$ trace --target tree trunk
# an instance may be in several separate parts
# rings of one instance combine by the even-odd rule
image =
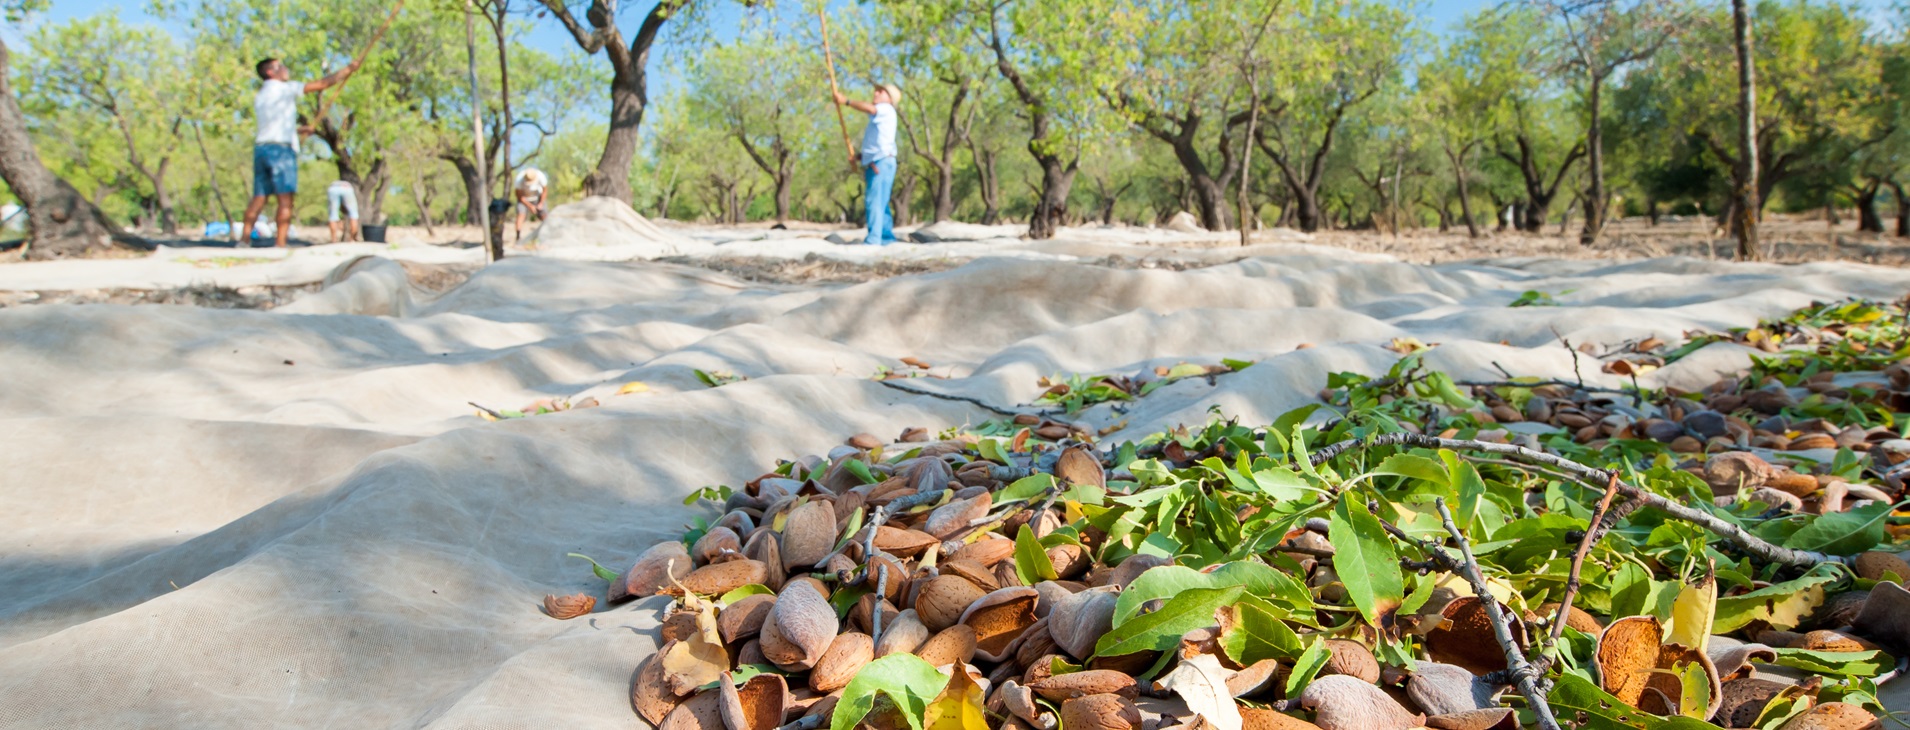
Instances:
[[[1859,224],[1858,228],[1860,232],[1883,233],[1885,229],[1877,207],[1877,200],[1881,192],[1882,182],[1879,178],[1872,178],[1865,184],[1857,187],[1853,200],[1859,214]]]
[[[1588,246],[1595,244],[1602,233],[1608,199],[1602,165],[1602,86],[1604,77],[1594,73],[1590,78],[1589,91],[1587,99],[1590,117],[1587,133],[1589,184],[1584,196],[1586,217],[1580,238],[1581,245]]]
[[[223,221],[229,224],[233,223],[237,220],[232,216],[232,209],[228,207],[221,187],[218,182],[218,168],[213,163],[203,140],[202,125],[195,122],[193,126],[198,147],[208,172],[208,179],[216,202],[223,216]],[[238,230],[234,229],[228,237],[232,240],[237,240]]]
[[[1733,0],[1734,31],[1738,70],[1738,105],[1739,109],[1738,142],[1739,149],[1734,202],[1737,213],[1735,226],[1738,245],[1738,259],[1755,260],[1762,257],[1757,232],[1758,214],[1763,204],[1758,185],[1758,152],[1756,142],[1755,68],[1752,53],[1751,21],[1746,0]]]
[[[63,258],[109,248],[116,242],[131,242],[98,209],[67,182],[47,170],[40,160],[27,132],[27,123],[11,88],[9,74],[10,54],[4,41],[0,39],[0,176],[26,209],[31,230],[24,251],[25,258],[36,260]]]
[[[1897,220],[1896,227],[1896,235],[1900,237],[1910,237],[1910,195],[1906,186],[1893,179],[1888,182],[1895,195]]]
[[[1064,165],[1058,156],[1035,152],[1036,144],[1032,140],[1030,146],[1042,168],[1042,183],[1037,203],[1030,219],[1028,236],[1033,239],[1042,240],[1053,238],[1067,209],[1067,200],[1075,172],[1073,164]]]
[[[441,154],[441,158],[452,163],[457,171],[466,193],[465,222],[477,226],[482,219],[485,207],[488,203],[486,184],[475,163],[468,154]]]
[[[510,0],[496,0],[496,18],[486,17],[493,27],[500,74],[500,94],[503,134],[500,179],[504,189],[500,193],[505,197],[511,197],[513,163],[510,131],[514,126],[513,118],[507,43],[508,27],[507,22]],[[374,216],[366,216],[368,221]]]
[[[1462,217],[1470,238],[1479,238],[1481,235],[1470,204],[1468,172],[1466,158],[1473,144],[1469,143],[1456,152],[1448,144],[1446,151],[1454,171]],[[1446,230],[1447,221],[1441,220],[1441,232]]]
[[[1649,222],[1651,226],[1655,227],[1659,225],[1661,216],[1660,207],[1660,203],[1654,198],[1648,198],[1647,203],[1647,210]]]
[[[932,222],[941,222],[951,219],[954,209],[953,186],[953,165],[945,163],[937,166],[935,173],[933,216]]]
[[[584,178],[583,187],[587,195],[612,197],[627,204],[631,203],[630,170],[639,142],[639,129],[647,103],[647,62],[650,51],[663,25],[671,17],[684,10],[691,0],[660,0],[646,16],[637,34],[626,47],[616,22],[614,3],[607,5],[601,0],[592,3],[585,15],[589,30],[576,20],[564,0],[540,0],[545,8],[560,21],[587,55],[603,50],[613,69],[611,81],[611,113],[603,151],[595,169]]]
[[[777,224],[785,224],[790,217],[791,197],[792,193],[791,186],[792,171],[788,165],[773,178],[775,214]]]
[[[917,176],[906,171],[897,171],[900,179],[896,190],[898,194],[891,197],[890,205],[891,211],[891,219],[895,225],[903,226],[912,225],[914,221],[913,216],[912,204],[915,188],[919,180]]]
[[[418,182],[412,186],[414,202],[417,207],[421,223],[427,230],[428,235],[435,238],[436,234],[434,225],[430,214],[431,196],[423,178],[420,178]]]
[[[985,225],[996,225],[1000,219],[1000,194],[997,153],[981,146],[971,139],[969,145],[978,177],[978,188],[984,207],[981,222]]]

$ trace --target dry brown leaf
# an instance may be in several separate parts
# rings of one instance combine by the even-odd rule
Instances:
[[[1213,654],[1203,654],[1180,662],[1173,670],[1155,683],[1157,690],[1171,690],[1180,696],[1190,710],[1204,718],[1218,730],[1241,730],[1243,722],[1238,705],[1226,684],[1226,673]]]

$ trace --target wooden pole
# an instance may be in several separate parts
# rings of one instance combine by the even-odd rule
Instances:
[[[382,38],[403,7],[404,0],[397,0],[381,25],[361,50],[354,58],[362,63],[372,49]],[[342,89],[342,82],[334,89],[325,91],[321,95],[317,111],[311,121],[312,127],[316,128],[327,114],[331,104]]]
[[[834,69],[833,56],[829,40],[826,16],[826,5],[818,5],[818,14],[827,70],[833,96],[840,93]],[[859,172],[855,157],[855,150],[847,130],[846,121],[841,104],[836,104],[835,108],[850,170]]]
[[[468,82],[473,102],[471,119],[473,126],[474,157],[479,184],[477,221],[488,252],[490,261],[494,262],[503,259],[502,240],[492,240],[488,209],[490,204],[488,176],[488,162],[484,142],[481,107],[477,100],[481,99],[477,69],[474,10],[468,0],[466,0],[465,13]]]

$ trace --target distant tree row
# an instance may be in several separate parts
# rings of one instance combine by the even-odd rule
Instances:
[[[1617,216],[1700,215],[1731,221],[1736,181],[1747,179],[1731,3],[1636,0],[1521,0],[1471,15],[1451,28],[1430,28],[1401,3],[1369,0],[885,0],[829,10],[838,66],[852,96],[866,96],[869,81],[896,82],[904,89],[896,217],[902,223],[950,220],[1023,223],[1038,238],[1069,222],[1160,222],[1185,209],[1210,231],[1269,226],[1398,230],[1432,226],[1478,235],[1559,227],[1592,244]],[[614,0],[489,0],[481,5],[480,100],[491,191],[526,163],[550,172],[560,195],[599,194],[626,200],[647,215],[719,222],[807,220],[857,223],[860,191],[828,100],[814,0],[723,4],[674,0],[622,9]],[[181,221],[222,218],[248,194],[251,60],[277,54],[308,75],[337,64],[383,15],[380,2],[204,0],[172,14],[184,37],[103,15],[34,30],[12,60],[11,85],[45,166],[118,223],[168,231]],[[1747,52],[1755,70],[1755,212],[1854,208],[1861,230],[1910,235],[1910,15],[1903,4],[1886,13],[1832,0],[1765,0],[1747,6]],[[371,217],[409,223],[470,215],[480,194],[460,2],[406,8],[371,63],[318,118],[310,164],[361,185]],[[560,26],[577,49],[554,55],[522,44],[531,23]]]

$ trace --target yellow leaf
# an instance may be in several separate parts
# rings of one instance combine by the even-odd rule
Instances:
[[[686,694],[695,688],[718,680],[730,665],[728,653],[722,642],[717,625],[715,604],[692,598],[686,609],[697,612],[697,630],[686,637],[671,644],[662,657],[665,679],[679,695]]]
[[[1063,500],[1064,514],[1064,519],[1069,525],[1080,521],[1086,518],[1086,514],[1082,511],[1080,502],[1075,500]]]
[[[940,694],[925,709],[923,730],[988,730],[989,726],[984,709],[982,690],[969,674],[967,666],[959,663],[952,667],[953,675]]]
[[[1691,647],[1702,653],[1706,651],[1714,622],[1717,599],[1715,575],[1709,572],[1704,578],[1695,584],[1687,584],[1675,599],[1664,642]]]
[[[634,381],[623,384],[616,393],[618,395],[646,392],[650,390],[649,386],[645,383],[640,381]]]
[[[487,411],[480,410],[475,413],[486,421],[497,421],[498,418]]]

